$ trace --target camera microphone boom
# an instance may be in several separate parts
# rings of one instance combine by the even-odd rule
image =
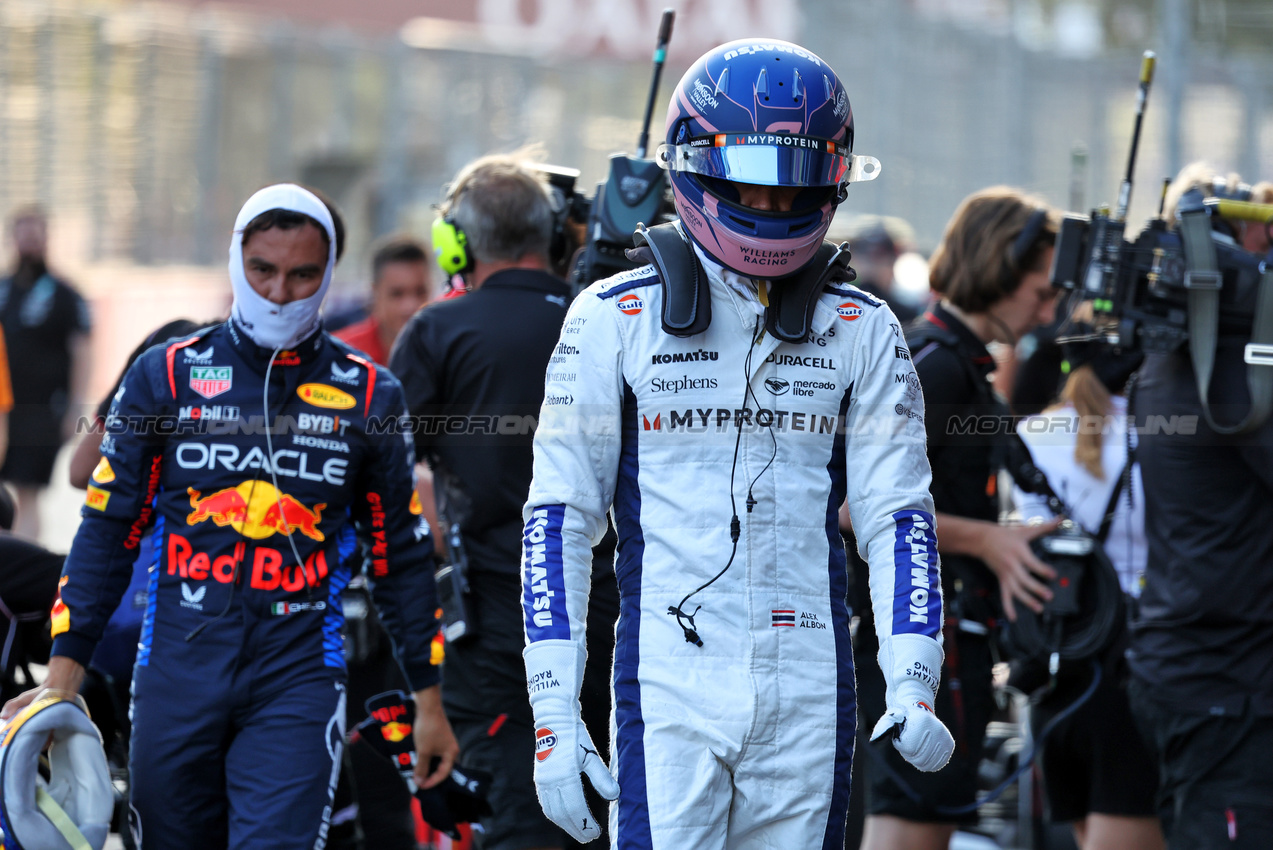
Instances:
[[[587,224],[587,242],[582,256],[573,271],[571,281],[579,290],[597,280],[635,267],[636,263],[627,259],[624,251],[634,247],[632,235],[639,224],[653,225],[671,219],[671,206],[667,199],[668,185],[665,173],[655,160],[647,159],[649,131],[676,12],[669,7],[663,12],[653,59],[654,67],[635,158],[621,153],[610,156],[609,178],[598,186]]]
[[[674,9],[668,8],[662,14],[656,49],[653,57],[654,69],[652,81],[643,118],[642,131],[638,142],[636,155],[637,159],[645,159],[647,155],[649,136],[649,129],[660,83],[663,66],[666,56],[667,46],[670,40],[675,14]]]
[[[1131,196],[1135,167],[1144,115],[1156,62],[1153,51],[1146,51],[1143,56],[1137,98],[1137,110],[1126,172],[1120,187],[1117,207],[1112,217],[1106,212],[1098,212],[1091,217],[1091,258],[1082,282],[1085,298],[1105,300],[1111,298],[1116,288],[1124,238],[1126,216]]]
[[[1134,170],[1143,123],[1143,119],[1156,62],[1155,54],[1151,51],[1144,51],[1138,88],[1136,116],[1126,172],[1120,188],[1116,217],[1120,221],[1125,221],[1129,205],[1134,175]]]

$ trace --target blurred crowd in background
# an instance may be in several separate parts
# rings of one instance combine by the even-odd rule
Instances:
[[[176,315],[222,315],[227,299],[222,269],[232,217],[241,199],[268,182],[291,179],[326,191],[349,219],[349,251],[337,272],[332,308],[356,308],[364,301],[374,240],[400,230],[423,236],[445,180],[476,155],[539,141],[549,162],[581,170],[579,185],[586,193],[606,172],[608,154],[634,148],[647,87],[649,47],[663,3],[626,0],[318,3],[272,0],[251,3],[0,0],[0,208],[7,216],[32,203],[48,211],[54,263],[90,304],[95,329],[87,386],[93,398],[112,383],[119,364],[145,331]],[[1134,92],[1135,55],[1151,45],[1161,52],[1160,78],[1141,147],[1141,175],[1166,176],[1199,157],[1244,175],[1273,173],[1273,69],[1267,48],[1273,33],[1273,12],[1261,0],[976,0],[873,0],[683,0],[668,58],[671,79],[710,45],[758,33],[800,42],[824,57],[850,86],[859,129],[856,150],[881,158],[885,177],[851,199],[839,218],[866,213],[899,216],[914,227],[913,248],[928,253],[957,202],[976,188],[1003,182],[1033,190],[1057,206],[1080,211],[1111,200],[1123,167]],[[1134,198],[1129,221],[1142,222],[1156,207],[1156,193],[1144,187]]]

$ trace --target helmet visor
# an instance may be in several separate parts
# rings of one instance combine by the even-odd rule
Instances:
[[[880,171],[879,161],[872,157],[852,155],[846,147],[832,140],[793,134],[742,134],[730,133],[694,137],[679,145],[663,144],[657,149],[656,158],[662,168],[672,171],[687,171],[703,176],[750,184],[805,187],[828,186],[874,179]]]

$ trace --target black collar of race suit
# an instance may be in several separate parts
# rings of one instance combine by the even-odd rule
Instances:
[[[647,228],[641,225],[633,236],[636,247],[628,255],[634,261],[654,264],[659,274],[663,291],[662,328],[667,333],[682,338],[704,333],[711,324],[711,300],[708,276],[688,239],[674,223]],[[765,313],[765,331],[783,342],[804,343],[812,331],[812,318],[819,297],[827,284],[852,282],[857,275],[848,265],[851,256],[847,244],[823,242],[812,260],[794,274],[773,280]]]
[[[273,367],[281,367],[302,365],[311,362],[317,358],[322,349],[325,335],[321,327],[292,348],[280,350],[276,356],[274,350],[260,346],[253,341],[232,318],[225,321],[233,345],[236,351],[245,362],[263,375],[270,364],[271,357],[274,356]]]

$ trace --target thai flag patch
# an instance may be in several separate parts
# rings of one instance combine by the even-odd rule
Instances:
[[[772,627],[795,627],[795,613],[794,609],[776,609],[771,611]]]

